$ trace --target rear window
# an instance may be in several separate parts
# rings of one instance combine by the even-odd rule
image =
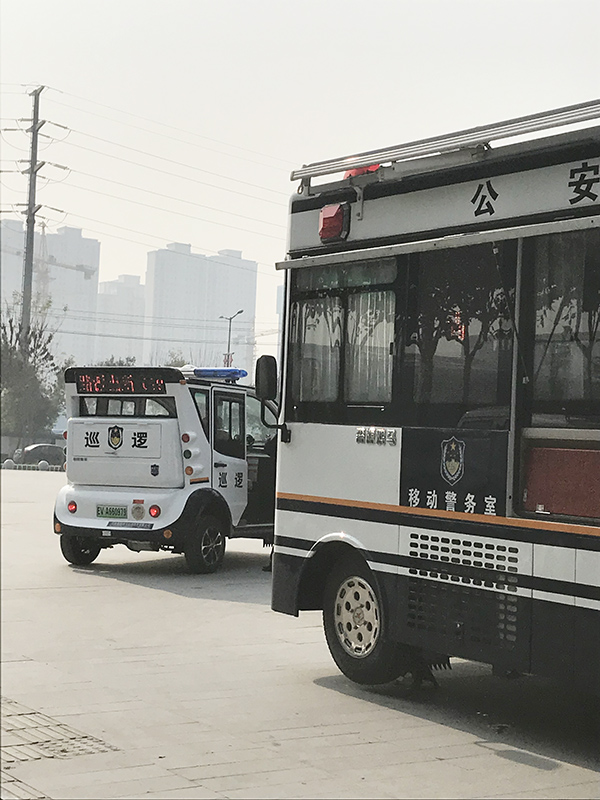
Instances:
[[[80,396],[79,401],[79,417],[134,417],[138,418],[155,417],[175,418],[177,416],[175,400],[173,397],[140,397],[130,398],[87,396]]]

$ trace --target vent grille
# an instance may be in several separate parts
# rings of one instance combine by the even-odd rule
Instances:
[[[492,592],[449,583],[409,578],[408,598],[406,624],[408,628],[446,637],[450,641],[468,642],[476,645],[509,650],[514,649],[517,643],[519,597],[499,592]]]
[[[516,592],[518,580],[517,576],[519,561],[519,547],[481,541],[476,538],[462,538],[432,534],[410,533],[409,556],[421,559],[440,562],[440,570],[410,568],[408,574],[434,578],[452,583],[495,589],[502,591]],[[444,564],[454,564],[479,569],[487,569],[496,573],[501,572],[506,573],[506,577],[499,578],[490,574],[490,579],[454,575],[444,570]]]

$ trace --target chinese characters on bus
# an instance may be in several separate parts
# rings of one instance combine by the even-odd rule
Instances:
[[[596,201],[598,198],[598,193],[593,191],[593,187],[600,182],[600,164],[590,164],[585,160],[581,166],[570,170],[570,180],[568,185],[572,188],[573,196],[569,199],[569,203],[573,205],[585,199]]]
[[[487,515],[496,515],[497,497],[490,495],[478,498],[471,491],[460,495],[454,491],[448,491],[441,493],[433,489],[423,491],[417,488],[412,487],[408,488],[408,507],[421,507],[432,509],[440,509],[452,512],[461,512],[473,514],[480,513]]]
[[[486,180],[485,184],[481,183],[478,186],[470,202],[475,205],[474,216],[479,216],[487,214],[491,216],[496,212],[492,202],[498,199],[498,192],[494,189],[490,180]]]
[[[406,428],[402,433],[400,488],[400,505],[414,509],[423,509],[424,513],[433,512],[494,516],[505,515],[507,444],[508,431],[493,431],[482,429],[444,429]]]
[[[584,201],[597,202],[599,195],[600,185],[600,163],[594,163],[584,160],[580,164],[569,169],[568,174],[567,186],[569,190],[568,202],[572,207]],[[498,188],[493,185],[492,181],[489,179],[479,183],[470,199],[470,203],[473,207],[473,217],[487,216],[492,217],[496,212],[495,202],[499,199],[500,195]]]

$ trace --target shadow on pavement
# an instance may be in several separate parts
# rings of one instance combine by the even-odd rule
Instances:
[[[325,688],[472,734],[480,738],[482,746],[493,744],[492,752],[499,757],[548,771],[558,768],[557,760],[590,769],[598,769],[600,765],[600,703],[597,698],[576,693],[564,687],[539,678],[530,677],[508,680],[492,675],[490,667],[472,662],[456,661],[451,671],[435,673],[440,688],[414,688],[407,682],[399,681],[379,687],[360,687],[341,675],[317,679],[315,683]]]
[[[265,548],[263,553],[227,550],[222,568],[214,574],[194,575],[188,573],[183,555],[161,554],[149,558],[140,553],[140,560],[131,560],[120,563],[102,563],[102,553],[97,561],[86,567],[69,566],[74,571],[163,591],[187,597],[264,605],[271,605],[271,575],[262,571],[262,567],[268,563],[269,549]],[[117,552],[128,553],[124,549]]]

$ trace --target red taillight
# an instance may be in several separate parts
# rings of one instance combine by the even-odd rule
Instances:
[[[70,501],[67,506],[69,512],[74,514],[77,510],[77,505],[75,501]]]
[[[158,517],[161,513],[161,508],[157,505],[152,505],[149,509],[149,514],[154,518]]]
[[[65,440],[67,439],[67,431],[65,430],[62,435]]]
[[[184,433],[181,438],[184,443],[188,443],[190,440],[190,435],[186,433]]]
[[[319,236],[322,241],[340,241],[347,238],[349,232],[350,222],[350,207],[348,203],[340,203],[323,207],[320,212],[319,221]]]

